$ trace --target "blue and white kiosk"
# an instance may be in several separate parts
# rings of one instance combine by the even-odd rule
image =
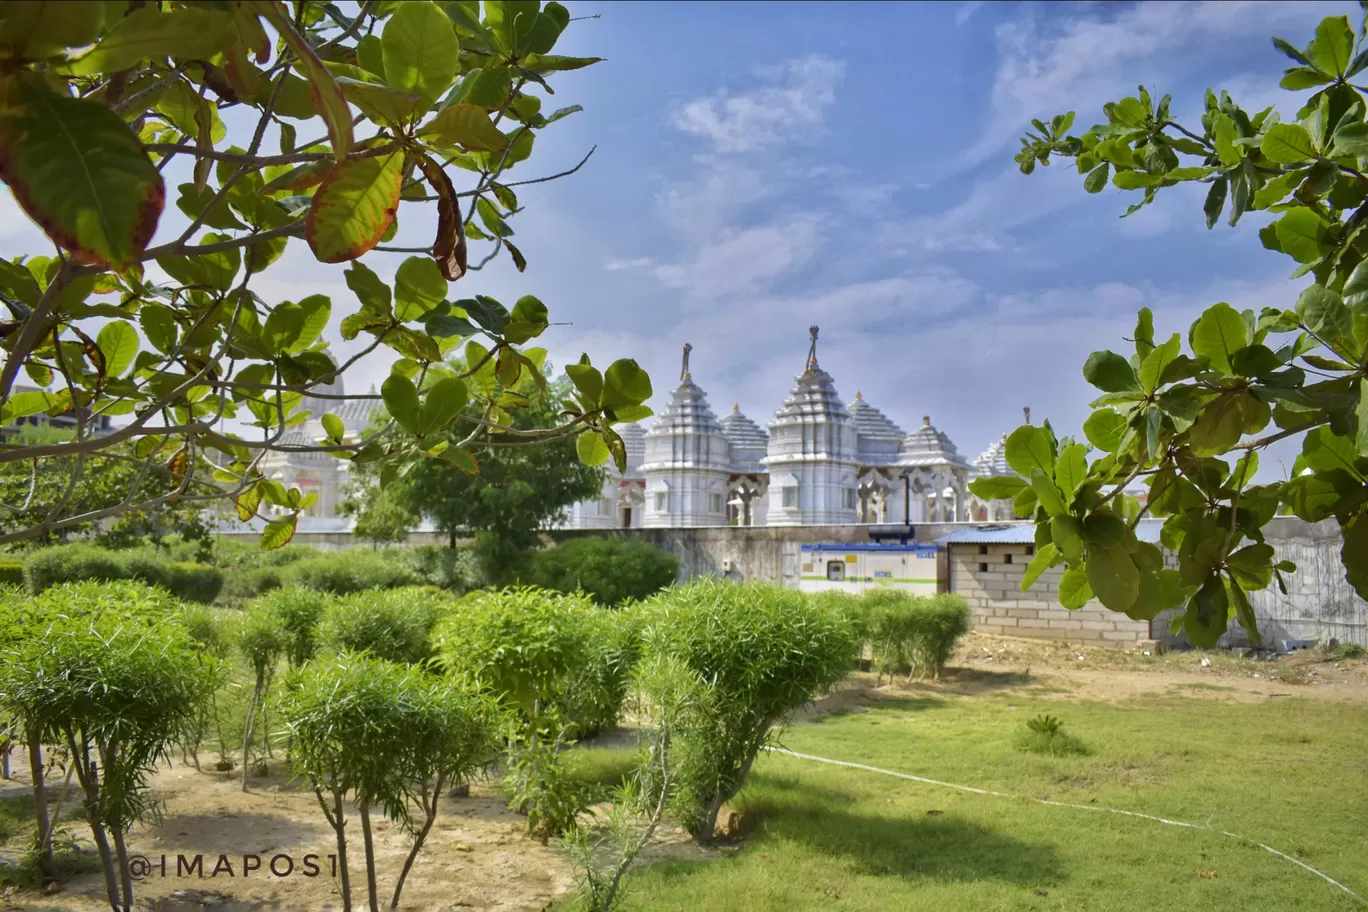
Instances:
[[[913,541],[910,526],[893,527],[894,534],[884,535],[871,528],[872,542],[854,543],[814,543],[801,545],[800,590],[810,592],[834,590],[857,594],[873,588],[892,588],[918,595],[935,595],[938,590],[939,571],[938,548],[932,544],[920,544]]]

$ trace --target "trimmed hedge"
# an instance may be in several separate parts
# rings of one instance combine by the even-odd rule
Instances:
[[[20,586],[24,585],[23,567],[25,562],[20,558],[0,557],[0,584],[4,584]]]
[[[676,556],[653,546],[640,538],[613,538],[584,537],[570,539],[550,548],[533,553],[522,580],[525,584],[562,592],[582,591],[598,604],[610,606],[646,599],[675,582],[679,563]]]
[[[452,605],[451,598],[440,590],[428,587],[405,587],[396,589],[359,592],[337,600],[324,609],[319,630],[321,641],[335,652],[368,652],[377,658],[405,664],[419,664],[434,656],[429,636],[437,621]]]
[[[344,551],[315,553],[304,557],[280,568],[279,577],[284,585],[301,587],[341,595],[361,592],[371,589],[389,589],[420,585],[422,581],[417,573],[403,562],[391,558],[380,552],[351,549]]]
[[[31,553],[24,562],[23,573],[25,583],[30,591],[36,594],[63,583],[86,581],[106,582],[121,580],[134,580],[161,587],[181,599],[204,603],[212,602],[222,589],[224,576],[217,568],[188,563],[161,563],[145,553],[111,551],[89,544],[78,543],[45,548]]]

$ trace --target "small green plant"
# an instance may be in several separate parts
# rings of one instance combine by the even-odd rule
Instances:
[[[244,616],[235,632],[235,643],[239,652],[253,672],[253,688],[244,719],[241,776],[242,790],[246,792],[249,773],[252,767],[251,752],[258,723],[260,721],[264,745],[269,753],[270,734],[265,723],[265,706],[277,665],[290,646],[290,635],[280,615],[269,605],[254,605]]]
[[[1017,744],[1019,750],[1053,757],[1082,756],[1089,753],[1088,748],[1078,739],[1063,730],[1063,721],[1047,713],[1030,718],[1025,724],[1026,730],[1018,733]]]
[[[417,585],[423,582],[401,557],[395,557],[385,552],[375,552],[359,549],[334,552],[318,552],[295,561],[280,570],[280,579],[286,586],[297,586],[340,595],[361,592],[372,589],[389,589]]]
[[[1364,658],[1368,653],[1363,646],[1355,643],[1345,642],[1341,642],[1330,648],[1329,653],[1332,658],[1338,660],[1351,660]]]
[[[111,551],[86,543],[76,543],[35,550],[24,560],[24,581],[32,593],[40,593],[53,586],[68,582],[134,580],[161,587],[182,599],[207,604],[213,602],[224,586],[224,573],[217,568],[186,562],[166,562],[152,553],[138,550]]]
[[[496,715],[491,703],[453,682],[416,668],[362,655],[345,654],[312,662],[287,676],[281,710],[294,745],[290,758],[296,773],[309,781],[336,836],[340,889],[344,910],[352,909],[346,818],[351,798],[359,812],[365,857],[369,909],[379,912],[371,814],[376,809],[397,822],[413,840],[389,905],[397,908],[405,880],[432,827],[445,783],[469,776],[489,760],[495,750]]]
[[[880,675],[907,674],[909,681],[914,677],[938,678],[954,649],[956,642],[968,631],[969,615],[967,603],[960,595],[942,594],[928,598],[893,589],[874,589],[866,592],[860,599],[860,608],[853,612],[860,630],[866,638],[873,655],[876,669]]]
[[[286,589],[277,589],[269,592],[257,600],[258,604],[272,611],[280,618],[288,637],[286,656],[291,669],[300,667],[316,655],[319,645],[319,629],[324,613],[333,600],[328,595],[314,590],[293,587]]]

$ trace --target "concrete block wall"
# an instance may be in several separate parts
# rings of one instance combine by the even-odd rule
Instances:
[[[1108,610],[1095,600],[1076,610],[1065,609],[1058,604],[1058,585],[1063,572],[1063,567],[1046,570],[1027,592],[1021,592],[1021,583],[1034,548],[1027,544],[965,544],[950,545],[950,591],[964,597],[970,605],[973,629],[981,633],[1073,641],[1089,645],[1131,648],[1151,639],[1149,622],[1131,620],[1124,615]]]

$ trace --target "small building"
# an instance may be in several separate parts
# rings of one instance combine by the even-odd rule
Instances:
[[[722,429],[730,444],[731,470],[729,477],[728,524],[746,526],[762,526],[767,524],[767,501],[768,477],[763,462],[768,447],[768,434],[752,420],[743,414],[738,404],[734,404],[732,412],[720,421]]]
[[[1119,612],[1110,611],[1094,600],[1077,610],[1066,609],[1058,603],[1059,583],[1063,573],[1062,565],[1045,571],[1027,592],[1020,591],[1025,571],[1034,554],[1034,525],[1029,523],[985,525],[955,531],[936,540],[936,544],[948,549],[948,591],[963,596],[970,606],[972,630],[982,633],[1072,641],[1093,645],[1130,648],[1166,639],[1166,620],[1136,621]],[[1158,544],[1162,521],[1141,521],[1135,530],[1139,540]]]
[[[623,441],[626,455],[626,470],[621,473],[611,459],[605,467],[603,486],[599,498],[575,503],[568,508],[561,527],[578,529],[641,528],[643,524],[645,497],[645,477],[641,470],[645,447],[645,431],[638,423],[613,426]]]
[[[799,587],[801,591],[814,592],[834,590],[858,594],[870,589],[889,588],[920,595],[934,595],[937,591],[937,549],[935,545],[908,543],[814,543],[801,545],[802,570]]]
[[[689,365],[690,345],[685,345],[680,385],[675,389],[669,403],[656,422],[645,435],[642,474],[645,480],[645,527],[672,527],[726,525],[730,458],[729,442],[708,403],[704,391],[692,380]]]

